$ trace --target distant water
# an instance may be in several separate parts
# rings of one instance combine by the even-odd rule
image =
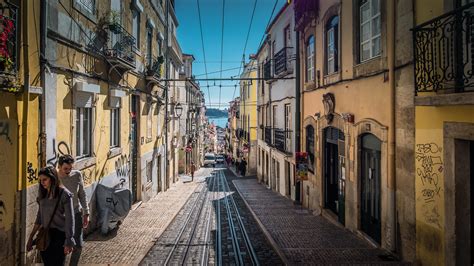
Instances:
[[[217,126],[224,128],[225,128],[228,121],[228,117],[209,117],[209,122],[212,123],[212,122]]]

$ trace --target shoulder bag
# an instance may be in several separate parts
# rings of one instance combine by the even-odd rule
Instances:
[[[63,190],[61,190],[59,194],[58,200],[55,206],[55,208],[51,217],[46,227],[40,227],[39,231],[38,231],[36,239],[35,238],[36,249],[40,251],[45,251],[47,248],[49,244],[49,228],[53,219],[61,199],[62,194]]]

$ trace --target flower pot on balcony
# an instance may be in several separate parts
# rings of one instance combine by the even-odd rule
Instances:
[[[108,27],[110,31],[116,34],[120,34],[122,32],[122,28],[120,24],[115,22],[110,24],[109,23]]]

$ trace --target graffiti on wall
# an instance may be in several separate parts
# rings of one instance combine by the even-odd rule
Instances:
[[[121,179],[123,178],[128,179],[130,171],[130,159],[129,155],[121,155],[115,162],[115,168],[117,176],[117,178]]]
[[[421,180],[421,194],[423,211],[423,215],[428,223],[436,225],[440,228],[440,217],[438,208],[436,204],[441,195],[441,189],[440,178],[443,173],[442,149],[437,143],[425,143],[416,145],[416,153],[415,157],[417,162],[416,169],[416,176]]]
[[[88,168],[81,171],[81,172],[83,179],[84,185],[86,186],[92,184],[93,176],[94,172],[92,168]]]
[[[37,170],[38,172],[38,170],[34,168],[32,163],[31,162],[27,162],[27,170],[26,168],[27,174],[27,179],[29,183],[34,183],[38,181]]]
[[[13,144],[13,143],[10,137],[10,124],[8,122],[4,121],[0,121],[0,138],[1,138],[5,137],[7,141],[11,144]]]
[[[53,156],[47,160],[47,164],[50,165],[57,166],[59,157],[62,155],[71,154],[70,151],[69,145],[65,142],[64,141],[60,141],[56,146],[56,140],[54,139],[52,140],[53,144]]]

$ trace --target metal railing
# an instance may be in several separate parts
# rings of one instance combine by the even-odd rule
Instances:
[[[273,146],[280,151],[287,153],[291,153],[291,130],[279,129],[273,129],[273,136],[274,140],[273,142]]]
[[[306,0],[295,0],[294,2],[295,18],[295,25],[298,30],[301,30],[308,23],[317,16],[317,11],[319,7],[319,1],[315,0],[310,1]]]
[[[95,14],[95,0],[78,0],[78,3],[85,9],[89,12],[93,14]]]
[[[136,40],[133,36],[124,29],[122,25],[114,25],[114,27],[112,30],[109,26],[109,33],[108,44],[104,51],[105,56],[109,57],[111,59],[117,59],[125,63],[131,67],[135,67],[136,62],[135,61],[134,51],[134,47]]]
[[[264,132],[264,139],[268,146],[269,145],[273,145],[272,140],[272,131],[271,127],[265,127]]]
[[[290,64],[289,60],[290,52],[290,47],[284,47],[275,55],[274,60],[274,73],[275,75],[279,75],[289,70],[290,70]]]
[[[162,73],[161,69],[163,62],[163,57],[158,57],[158,58],[153,56],[151,59],[152,60],[147,60],[146,75],[147,77],[151,77],[159,79],[160,77],[161,79]],[[194,111],[193,107],[188,110],[192,110],[191,109]]]
[[[457,92],[473,91],[474,85],[474,17],[474,3],[470,3],[462,7],[435,18],[419,25],[413,28],[414,67],[415,85],[415,93],[445,91],[446,93]]]
[[[264,79],[268,79],[272,78],[271,67],[271,60],[268,60],[265,64],[264,62],[263,77]]]

